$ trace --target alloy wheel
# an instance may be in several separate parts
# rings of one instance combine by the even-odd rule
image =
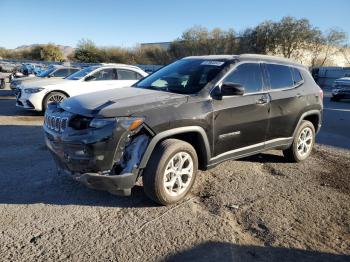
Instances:
[[[191,182],[193,175],[193,160],[190,154],[186,152],[179,152],[173,156],[168,162],[165,169],[164,174],[164,182],[163,182],[166,193],[172,196],[177,196],[183,193],[187,189]]]

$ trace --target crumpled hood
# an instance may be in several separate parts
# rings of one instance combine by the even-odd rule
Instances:
[[[43,78],[39,78],[39,79],[31,81],[24,81],[21,85],[21,87],[28,88],[33,88],[44,87],[46,86],[59,84],[63,83],[67,83],[67,81],[72,81],[74,80],[57,79]]]
[[[140,88],[127,87],[125,88],[113,89],[75,96],[65,100],[60,105],[60,107],[69,112],[90,117],[106,117],[129,116],[139,113],[141,117],[143,111],[144,112],[151,109],[169,106],[175,106],[187,102],[188,98],[188,95],[177,94],[173,93],[153,90]]]

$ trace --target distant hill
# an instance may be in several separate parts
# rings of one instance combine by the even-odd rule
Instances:
[[[55,45],[58,46],[61,51],[62,51],[64,58],[65,58],[69,57],[67,56],[74,52],[75,48],[71,47],[71,46]],[[17,51],[21,51],[25,50],[30,49],[40,44],[33,44],[31,45],[23,45],[19,46],[13,50]]]

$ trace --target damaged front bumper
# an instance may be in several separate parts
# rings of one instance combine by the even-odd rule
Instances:
[[[116,121],[100,128],[85,128],[81,130],[76,130],[68,124],[75,117],[65,111],[57,109],[47,109],[44,122],[45,140],[46,144],[52,154],[60,172],[68,174],[74,179],[85,185],[89,188],[108,191],[113,194],[122,195],[130,195],[131,189],[134,185],[137,179],[139,172],[138,165],[145,150],[148,143],[148,137],[144,135],[133,136],[141,130],[141,126],[136,130],[130,131],[124,125],[120,124]]]
[[[58,172],[67,174],[75,180],[81,183],[87,187],[91,189],[107,191],[112,194],[116,195],[127,196],[131,195],[131,188],[134,186],[137,179],[137,170],[133,170],[133,172],[116,175],[102,175],[98,173],[82,173],[84,174],[77,173],[73,173],[66,169],[62,169],[62,167],[58,167]]]

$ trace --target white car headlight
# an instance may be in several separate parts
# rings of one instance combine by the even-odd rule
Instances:
[[[43,90],[45,88],[27,88],[23,90],[25,91],[24,92],[28,94],[37,93]]]

